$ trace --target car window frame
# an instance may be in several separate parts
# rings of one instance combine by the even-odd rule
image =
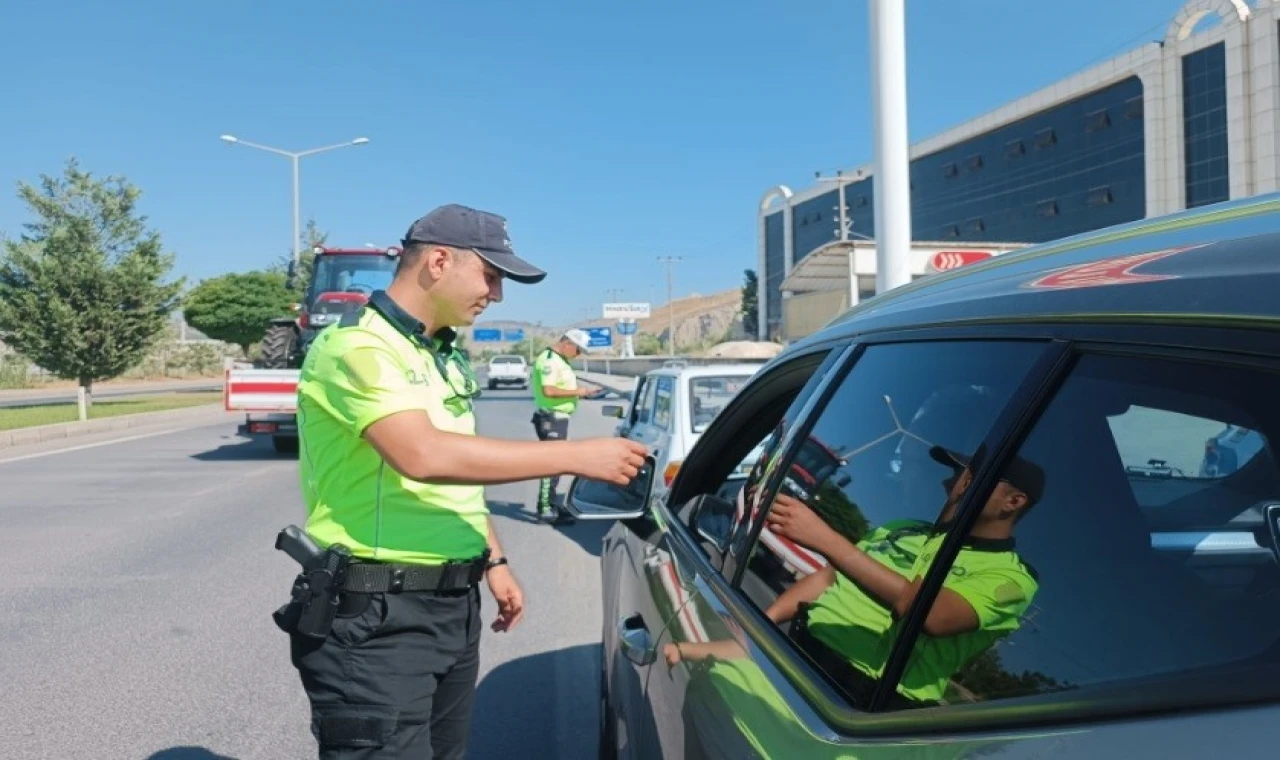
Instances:
[[[650,402],[646,407],[646,401],[650,401],[655,397],[650,393],[651,389],[656,392],[656,386],[657,376],[650,376],[645,378],[637,390],[631,413],[631,427],[642,424],[651,425],[653,406]]]
[[[650,417],[652,426],[663,431],[673,432],[675,428],[673,424],[676,414],[677,401],[675,397],[677,385],[676,379],[669,375],[659,375],[656,379],[653,400],[653,404]],[[658,419],[658,399],[666,385],[668,404],[666,411],[666,420],[661,422]]]

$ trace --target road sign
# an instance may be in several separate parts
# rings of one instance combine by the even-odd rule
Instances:
[[[498,329],[481,329],[477,328],[472,330],[472,337],[473,341],[478,343],[483,342],[501,342],[502,338],[502,331]]]
[[[612,329],[608,327],[584,327],[584,331],[588,333],[590,339],[588,344],[590,348],[606,348],[612,346]]]
[[[650,317],[651,311],[650,303],[609,303],[603,304],[603,319],[646,319]]]
[[[525,339],[525,333],[523,329],[519,328],[512,329],[508,329],[503,332],[503,340],[511,342],[518,342]]]
[[[936,271],[946,271],[959,268],[992,257],[994,253],[987,251],[940,251],[933,256],[930,262],[932,268]]]
[[[618,333],[625,336],[630,335],[635,335],[638,330],[638,324],[633,321],[620,321],[618,325]]]

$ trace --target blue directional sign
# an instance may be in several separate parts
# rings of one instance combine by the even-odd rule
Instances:
[[[592,348],[606,348],[612,346],[612,329],[609,327],[585,327],[583,331],[587,332],[590,338],[588,346]]]
[[[523,329],[519,328],[512,329],[508,329],[503,332],[503,340],[511,342],[517,342],[525,339],[525,333]]]
[[[622,335],[633,335],[637,333],[638,329],[638,323],[634,322],[619,322],[618,327],[618,332]]]
[[[473,341],[478,342],[501,342],[502,338],[502,331],[498,329],[489,329],[473,329],[472,334]]]

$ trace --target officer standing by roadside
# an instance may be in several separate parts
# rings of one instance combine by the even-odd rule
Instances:
[[[502,216],[448,204],[415,221],[407,233],[393,283],[372,295],[367,307],[322,332],[307,351],[299,385],[300,471],[308,515],[305,534],[283,531],[276,544],[297,558],[313,553],[295,584],[294,600],[276,613],[277,624],[291,633],[291,655],[311,705],[311,726],[323,760],[464,757],[478,669],[480,578],[485,578],[499,608],[491,629],[509,631],[524,615],[523,596],[488,516],[483,486],[567,474],[620,484],[629,483],[643,463],[643,448],[616,438],[577,442],[526,442],[476,437],[473,401],[480,388],[466,359],[453,347],[454,327],[470,325],[490,303],[501,300],[504,277],[523,283],[539,283],[546,274],[514,255]]]
[[[535,408],[533,423],[537,437],[543,441],[568,439],[569,419],[576,410],[579,400],[596,396],[600,391],[578,386],[576,375],[570,362],[589,349],[589,336],[584,330],[574,328],[569,330],[552,346],[543,351],[534,362],[531,384],[533,389]],[[538,517],[554,524],[572,524],[576,521],[556,503],[559,477],[553,476],[540,479],[537,509]]]

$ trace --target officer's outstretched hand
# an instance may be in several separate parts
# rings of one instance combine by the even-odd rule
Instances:
[[[628,439],[616,437],[592,439],[579,442],[574,463],[570,465],[572,473],[589,479],[621,486],[628,485],[636,476],[643,465],[648,448],[642,444]]]
[[[498,613],[491,627],[494,632],[510,631],[522,619],[524,610],[523,592],[507,565],[491,568],[486,574],[490,590],[498,606]]]

